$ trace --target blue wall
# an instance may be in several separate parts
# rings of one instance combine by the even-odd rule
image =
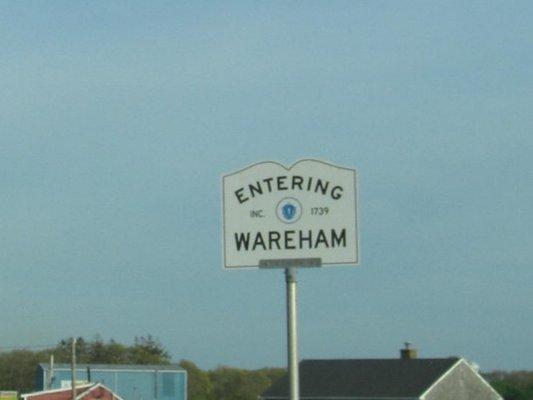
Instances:
[[[177,366],[147,366],[89,365],[91,382],[102,383],[120,396],[125,400],[186,400],[186,371]],[[37,390],[56,389],[62,387],[62,381],[67,382],[71,380],[71,371],[66,365],[55,365],[53,378],[51,386],[48,385],[49,377],[49,365],[40,363],[37,379]],[[76,369],[76,381],[88,381],[87,365],[79,365]]]

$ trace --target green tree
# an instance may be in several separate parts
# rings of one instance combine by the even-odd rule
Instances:
[[[93,345],[91,349],[91,363],[116,364],[129,364],[130,360],[128,354],[128,346],[118,343],[112,339],[107,343],[99,342],[93,342]]]
[[[39,361],[39,356],[37,353],[27,350],[15,350],[7,353],[0,354],[0,388],[3,390],[15,390],[21,392],[28,392],[33,389],[36,367]]]
[[[213,387],[209,374],[198,367],[192,361],[186,360],[180,360],[179,365],[187,371],[187,396],[188,400],[214,400]]]
[[[514,371],[510,372],[500,371],[493,371],[493,372],[482,374],[500,394],[506,400],[533,400],[533,371]]]
[[[283,374],[283,370],[273,369],[248,370],[233,368],[223,366],[209,372],[209,375],[213,384],[213,389],[215,400],[257,400],[257,397],[272,384],[274,378],[276,379]]]
[[[134,364],[170,364],[170,357],[167,351],[162,346],[159,341],[155,339],[150,335],[146,337],[143,336],[139,337],[135,337],[134,345],[128,348],[128,353],[129,363]]]
[[[505,400],[530,400],[531,398],[527,396],[525,392],[519,388],[507,382],[501,381],[492,382],[492,385]]]

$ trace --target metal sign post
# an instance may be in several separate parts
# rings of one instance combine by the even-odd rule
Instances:
[[[299,378],[298,355],[298,343],[297,320],[297,305],[296,270],[293,268],[285,268],[286,286],[287,318],[287,343],[288,369],[290,384],[290,400],[299,400]]]
[[[259,260],[259,269],[283,268],[285,271],[286,293],[287,336],[287,365],[290,389],[289,394],[289,400],[300,400],[299,383],[299,367],[298,344],[297,311],[297,287],[296,272],[297,268],[308,267],[320,267],[322,263],[320,258],[305,258],[301,259]]]
[[[77,340],[74,336],[72,339],[72,347],[71,352],[72,350],[71,359],[71,379],[72,377],[71,384],[72,400],[76,400],[76,344]]]

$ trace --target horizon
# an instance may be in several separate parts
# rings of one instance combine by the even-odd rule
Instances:
[[[123,363],[80,362],[77,362],[77,368],[88,365],[115,365],[134,366],[167,365],[178,366],[183,361],[189,361],[195,364],[199,368],[203,370],[208,371],[226,367],[231,368],[251,370],[256,370],[273,368],[278,369],[287,369],[287,365],[277,366],[271,366],[267,365],[251,368],[243,368],[238,365],[217,364],[213,367],[209,368],[203,368],[197,364],[194,360],[182,358],[183,359],[175,359],[171,357],[168,364],[154,363],[143,364]],[[474,360],[470,360],[462,356],[458,355],[420,357],[418,354],[418,348],[412,346],[410,342],[410,348],[415,350],[417,355],[413,359],[451,359],[464,360],[474,367],[478,368],[480,373],[515,372],[533,372],[533,370],[524,369],[514,370],[507,370],[499,369],[487,370],[479,369],[480,367]],[[37,352],[41,351],[46,352],[54,349],[59,344],[66,339],[59,339],[58,344],[52,345],[47,345],[11,347],[4,346],[0,347],[0,354],[19,350]],[[397,357],[371,357],[359,358],[355,357],[317,358],[300,358],[298,362],[313,360],[313,361],[322,360],[326,361],[337,360],[400,360],[400,351],[406,347],[399,347]],[[118,342],[111,338],[107,340],[102,339],[101,335],[95,334],[92,339],[81,337],[77,337],[77,339],[83,338],[87,342],[91,342],[97,338],[106,343],[113,341],[119,344],[130,346],[136,342],[126,343]],[[70,362],[54,362],[54,367],[71,366]],[[152,337],[155,341],[161,345],[163,350],[166,350],[164,343],[160,343],[157,337]],[[40,361],[39,364],[50,364],[46,361]]]

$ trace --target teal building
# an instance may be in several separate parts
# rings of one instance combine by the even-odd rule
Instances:
[[[103,364],[77,364],[75,374],[77,383],[102,383],[125,400],[186,400],[187,384],[187,372],[176,364],[164,365],[125,365]],[[71,368],[70,364],[55,364],[51,369],[48,363],[42,363],[38,366],[36,389],[41,390],[57,389],[70,387],[72,379]]]

